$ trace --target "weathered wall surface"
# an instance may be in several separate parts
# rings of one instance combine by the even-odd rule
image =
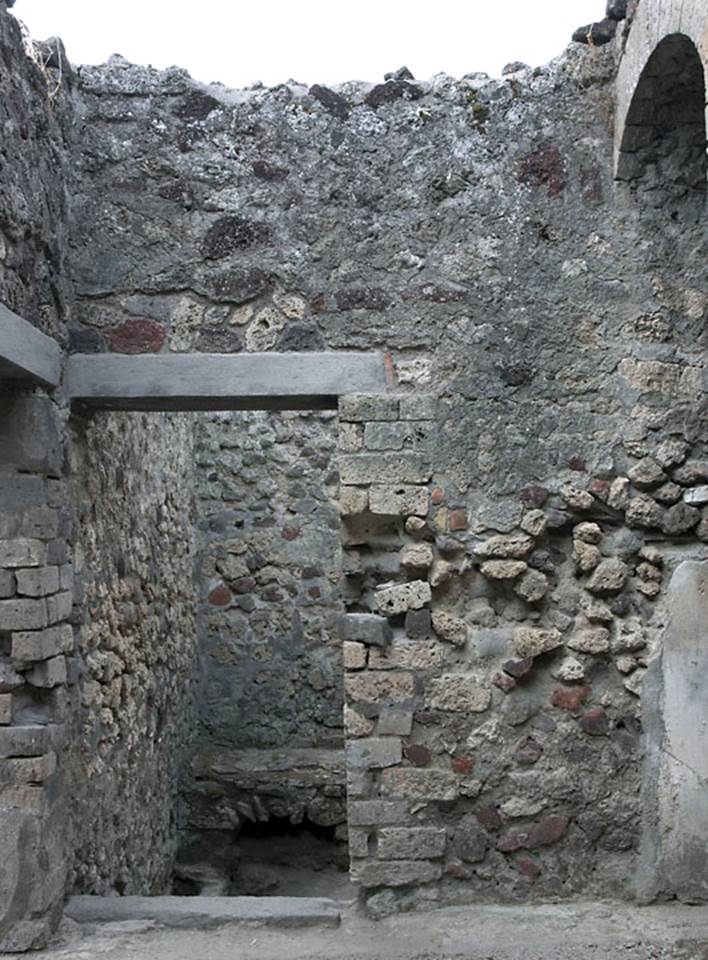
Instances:
[[[74,425],[72,485],[77,531],[75,558],[79,612],[70,740],[63,765],[71,804],[71,836],[70,889],[84,893],[146,894],[168,892],[180,818],[179,788],[194,721],[192,687],[196,660],[195,627],[196,595],[193,584],[193,423],[189,415],[104,414]]]
[[[197,512],[198,550],[197,579],[201,602],[198,620],[200,661],[197,732],[187,793],[190,812],[186,857],[206,859],[204,831],[216,831],[213,846],[221,848],[235,838],[240,823],[278,817],[330,826],[345,822],[342,710],[343,674],[339,628],[341,557],[335,457],[337,424],[334,414],[291,414],[240,413],[206,415],[197,417]]]
[[[434,897],[567,895],[586,889],[630,895],[641,830],[642,675],[661,642],[662,544],[706,540],[704,423],[701,419],[707,300],[700,192],[656,189],[672,165],[645,163],[628,186],[613,182],[613,79],[622,32],[614,46],[573,50],[546,68],[515,71],[498,82],[479,75],[421,83],[402,75],[384,84],[241,91],[200,87],[175,70],[162,75],[120,62],[81,71],[80,111],[91,126],[81,163],[86,209],[104,211],[99,224],[78,212],[74,266],[86,349],[144,351],[382,348],[389,350],[401,391],[427,390],[439,397],[434,420],[399,424],[399,411],[350,417],[342,436],[342,481],[353,490],[344,506],[363,549],[346,594],[352,610],[388,616],[401,652],[352,651],[349,732],[359,777],[352,802],[370,804],[352,825],[356,872],[377,911]],[[412,724],[387,727],[391,707],[402,708]],[[407,486],[424,486],[427,503],[409,502]]]
[[[3,133],[0,149],[0,297],[4,304],[47,333],[63,341],[72,306],[66,266],[68,251],[68,183],[70,177],[67,147],[73,118],[70,93],[75,79],[60,44],[51,49],[41,44],[24,43],[18,22],[5,11],[3,2],[0,7],[0,119]]]

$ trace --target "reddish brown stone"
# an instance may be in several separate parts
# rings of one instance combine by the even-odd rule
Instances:
[[[497,672],[492,679],[492,683],[506,693],[508,693],[516,687],[516,682],[514,678],[503,672]]]
[[[463,509],[455,509],[457,510],[452,510],[449,516],[449,527],[450,531],[462,531],[467,529],[468,523],[468,518],[467,511]]]
[[[319,599],[321,596],[321,592],[320,587],[316,586],[309,587],[308,592],[309,596],[314,599]]]
[[[326,312],[328,306],[327,301],[327,297],[325,293],[317,293],[310,301],[310,307],[315,314],[321,314]]]
[[[482,806],[477,810],[475,815],[481,824],[488,830],[498,830],[502,825],[502,820],[497,807],[493,804]]]
[[[392,355],[389,351],[385,351],[383,357],[386,382],[387,386],[391,387],[395,385],[396,381],[396,375],[395,366]]]
[[[502,668],[504,672],[517,679],[523,677],[531,670],[534,661],[532,657],[521,659],[517,659],[509,660],[503,663]]]
[[[580,720],[580,725],[584,732],[592,736],[604,736],[608,735],[609,729],[609,724],[608,719],[602,707],[594,707],[584,712]]]
[[[515,861],[515,865],[521,874],[531,880],[535,880],[541,872],[540,866],[534,861],[529,858],[521,858]]]
[[[528,836],[527,847],[531,849],[552,844],[556,842],[566,833],[568,825],[568,821],[566,817],[556,815],[552,815],[543,819],[532,828]]]
[[[606,500],[609,494],[610,486],[609,481],[597,478],[592,480],[588,489],[591,494],[601,500]]]
[[[557,146],[552,143],[547,143],[523,158],[519,167],[517,178],[519,182],[533,186],[547,186],[548,197],[555,198],[559,197],[566,187],[566,175],[565,162]]]
[[[440,505],[444,499],[444,491],[440,488],[434,488],[431,494],[431,503],[436,506]]]
[[[208,595],[208,602],[215,606],[226,606],[231,602],[232,596],[231,592],[225,584],[221,583],[214,588]]]
[[[432,757],[430,750],[423,745],[411,744],[404,749],[404,754],[407,760],[416,767],[424,767],[430,764]]]
[[[459,875],[462,869],[462,862],[459,860],[450,860],[445,866],[445,873],[451,876],[455,876]]]
[[[518,763],[529,766],[535,764],[540,758],[543,752],[543,746],[531,738],[529,738],[515,751],[515,758]]]
[[[476,758],[473,756],[466,755],[464,756],[453,757],[451,760],[451,767],[456,772],[463,775],[468,775],[473,772],[476,762]]]
[[[549,492],[546,488],[540,485],[531,483],[525,486],[521,490],[519,496],[521,503],[528,508],[538,508],[542,507],[548,498]]]
[[[496,847],[500,852],[507,853],[514,852],[525,847],[528,840],[528,834],[514,830],[509,830],[502,835],[497,842]]]
[[[572,712],[579,711],[583,702],[589,695],[591,691],[591,687],[587,686],[579,686],[572,688],[567,688],[559,687],[554,690],[551,697],[551,704],[559,708]]]
[[[300,533],[300,529],[296,527],[284,527],[281,533],[282,538],[288,541],[294,541],[298,537]]]
[[[570,457],[568,461],[568,468],[574,471],[581,472],[586,469],[586,465],[585,460],[581,457],[576,455]]]
[[[233,582],[232,586],[235,593],[242,595],[250,592],[256,587],[256,580],[252,577],[243,577]]]
[[[106,332],[106,339],[114,352],[126,354],[139,354],[159,352],[164,343],[166,335],[165,327],[156,321],[149,319],[133,318]]]

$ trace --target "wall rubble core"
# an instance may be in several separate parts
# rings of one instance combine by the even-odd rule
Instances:
[[[329,388],[312,403],[331,412],[222,412],[217,388],[202,414],[120,412],[120,377],[103,411],[91,413],[43,381],[0,379],[0,952],[45,945],[68,894],[170,893],[176,862],[184,878],[236,850],[239,829],[272,820],[314,824],[347,844],[352,876],[371,917],[439,904],[585,897],[705,900],[708,882],[701,845],[704,706],[689,664],[702,662],[708,531],[706,136],[707,17],[704,0],[610,0],[606,18],[579,31],[580,42],[544,68],[513,64],[499,81],[478,74],[420,82],[403,73],[380,83],[228,91],[122,60],[73,70],[58,43],[30,45],[1,0],[0,301],[88,366],[152,360],[167,369],[215,354],[300,362],[385,357],[386,383],[366,394]]]

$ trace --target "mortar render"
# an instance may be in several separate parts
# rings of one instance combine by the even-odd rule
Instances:
[[[196,417],[197,511],[197,559],[199,664],[197,730],[186,790],[189,818],[180,861],[183,875],[189,862],[221,867],[226,876],[236,868],[238,855],[233,846],[241,824],[276,818],[340,828],[340,839],[346,843],[345,810],[342,649],[339,635],[341,554],[335,456],[337,424],[335,414],[223,413]]]

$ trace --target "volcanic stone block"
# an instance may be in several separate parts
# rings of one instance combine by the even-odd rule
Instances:
[[[398,642],[383,650],[372,648],[369,657],[369,669],[374,670],[408,669],[417,671],[435,669],[442,665],[443,653],[440,644],[433,640],[410,641]]]
[[[58,656],[53,658],[39,662],[26,674],[26,678],[29,683],[35,687],[50,688],[64,684],[67,678],[66,663],[64,656]]]
[[[17,571],[17,590],[18,594],[31,597],[43,597],[58,591],[60,583],[59,568],[55,566],[26,569]]]
[[[427,395],[415,395],[405,396],[400,396],[399,405],[399,415],[401,420],[427,420],[432,421],[436,419],[437,415],[437,405],[435,397]]]
[[[71,615],[73,604],[73,591],[65,591],[46,598],[47,602],[48,624],[54,624],[67,619]]]
[[[409,861],[399,860],[390,862],[374,861],[352,861],[351,875],[353,880],[365,887],[392,886],[403,886],[415,883],[426,883],[440,878],[443,865],[422,860],[415,860]]]
[[[386,618],[373,614],[347,614],[342,617],[341,626],[343,638],[348,641],[353,641],[372,646],[386,646],[393,638],[393,632]]]
[[[9,694],[0,694],[0,725],[8,725],[12,723],[12,712],[13,704],[12,695],[8,693]]]
[[[344,641],[343,646],[343,661],[345,670],[357,670],[366,667],[367,654],[366,647],[360,643],[349,641]]]
[[[423,860],[439,857],[444,854],[446,842],[446,830],[432,827],[408,828],[399,828],[393,827],[380,830],[378,836],[377,857],[383,860]]]
[[[562,635],[556,628],[540,628],[523,626],[516,629],[514,636],[514,649],[518,656],[523,659],[537,656],[555,649],[562,644]]]
[[[388,453],[347,454],[339,457],[339,465],[340,479],[343,484],[355,485],[380,483],[387,484],[409,484],[426,483],[430,480],[432,469],[429,458],[421,454],[404,452]]]
[[[46,600],[42,599],[34,599],[15,598],[0,601],[0,631],[28,630],[44,628],[48,624]]]
[[[610,558],[602,561],[595,569],[587,584],[587,589],[593,593],[604,594],[617,593],[623,588],[627,581],[629,574],[629,569],[623,561],[617,558]]]
[[[398,419],[399,407],[399,397],[391,395],[387,396],[349,395],[341,398],[339,404],[339,420],[350,422],[377,421],[394,421]]]
[[[12,634],[12,656],[15,660],[28,662],[46,660],[60,653],[68,653],[73,645],[73,632],[70,625],[66,624],[38,631],[23,631]]]
[[[381,787],[382,793],[386,797],[396,797],[419,801],[439,800],[448,801],[456,799],[459,792],[457,775],[451,771],[434,769],[402,768],[394,767],[382,771]]]
[[[426,689],[426,705],[431,708],[449,712],[479,713],[485,711],[491,704],[491,691],[483,686],[474,678],[463,675],[450,674],[431,680]]]
[[[386,586],[375,592],[375,601],[380,611],[387,615],[394,615],[412,610],[420,609],[433,598],[430,586],[426,581],[416,580],[408,583]]]
[[[374,673],[368,672],[345,675],[344,681],[345,692],[350,702],[379,703],[395,703],[407,701],[414,696],[414,681],[411,673],[388,671]]]
[[[21,726],[5,727],[0,730],[0,757],[20,757],[39,756],[47,752],[49,744],[49,732],[47,727],[35,725],[36,726]]]
[[[369,508],[375,515],[404,516],[426,516],[429,506],[429,495],[426,487],[405,485],[389,486],[374,483],[369,492]]]
[[[401,823],[407,817],[407,806],[404,801],[373,800],[362,800],[350,801],[348,805],[348,821],[350,826],[377,826]]]
[[[402,756],[401,741],[397,738],[390,737],[386,738],[376,738],[360,739],[347,744],[346,753],[348,765],[352,767],[371,768],[380,768],[393,766],[401,762]]]
[[[7,568],[39,567],[45,563],[47,550],[46,545],[38,539],[26,539],[0,540],[0,567]]]
[[[467,625],[463,620],[448,613],[442,610],[435,610],[432,614],[432,624],[436,634],[443,639],[455,646],[463,647],[466,644],[468,635]]]

